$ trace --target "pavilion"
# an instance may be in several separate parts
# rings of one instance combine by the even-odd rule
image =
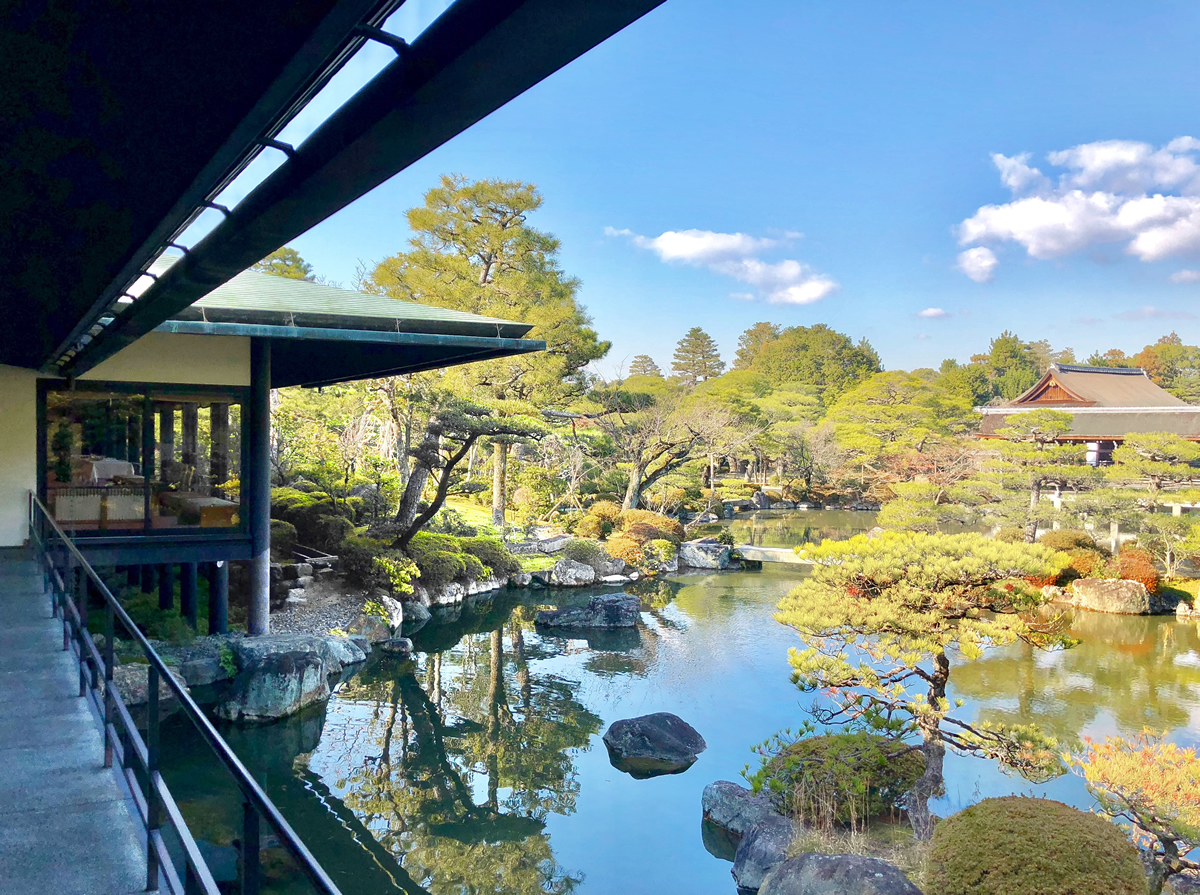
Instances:
[[[1087,443],[1089,462],[1095,465],[1110,462],[1113,450],[1130,433],[1166,432],[1200,442],[1200,406],[1188,404],[1153,382],[1144,370],[1137,368],[1117,368],[1053,364],[1034,386],[1007,404],[979,408],[983,418],[979,435],[983,438],[996,438],[1009,416],[1038,409],[1058,410],[1072,415],[1071,429],[1059,438],[1060,443]]]

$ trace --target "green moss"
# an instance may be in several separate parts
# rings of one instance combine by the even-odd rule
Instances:
[[[508,550],[500,540],[487,537],[471,537],[461,539],[460,543],[462,551],[476,557],[483,565],[491,570],[493,577],[507,577],[519,571],[521,566],[514,555]]]
[[[1149,886],[1136,849],[1114,824],[1096,815],[1085,813],[1056,801],[1013,796],[985,800],[936,825],[927,888],[929,895],[1099,895],[1146,895]]]

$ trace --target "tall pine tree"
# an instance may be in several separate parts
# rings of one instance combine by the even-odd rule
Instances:
[[[725,370],[725,363],[721,360],[715,340],[699,327],[692,327],[678,343],[673,356],[672,370],[688,387],[693,387],[698,383],[719,375]]]
[[[662,377],[662,372],[658,365],[649,355],[639,354],[632,359],[629,370],[629,376],[647,376]]]

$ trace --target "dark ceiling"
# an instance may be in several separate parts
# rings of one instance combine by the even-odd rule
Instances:
[[[17,0],[0,11],[0,312],[4,319],[0,363],[78,374],[155,327],[656,6],[663,0],[458,0],[409,47],[399,41],[396,60],[326,121],[173,268],[129,306],[113,305],[129,283],[278,130],[403,0],[209,0],[199,3],[99,0]]]
[[[202,3],[53,0],[7,5],[0,28],[0,304],[7,326],[0,342],[0,363],[38,367],[119,274],[249,115],[336,4],[336,0],[208,0]]]

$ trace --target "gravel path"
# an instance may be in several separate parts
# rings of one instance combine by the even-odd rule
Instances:
[[[305,603],[288,603],[283,609],[271,613],[270,624],[273,633],[300,633],[325,634],[335,628],[345,629],[356,620],[360,614],[366,597],[364,592],[354,589],[347,590],[340,578],[334,577],[316,583],[305,590]]]

